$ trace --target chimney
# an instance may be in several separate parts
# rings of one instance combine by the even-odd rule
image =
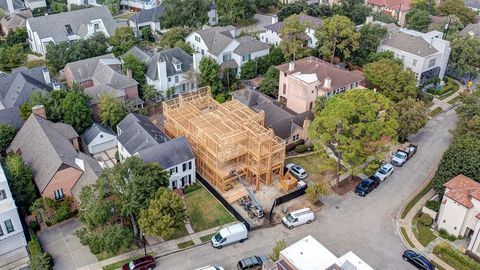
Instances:
[[[43,69],[42,67],[42,72],[44,80],[47,85],[50,85],[51,84],[51,80],[50,75],[48,69],[49,68],[44,67]]]
[[[366,24],[372,23],[373,21],[373,16],[367,16],[365,23]]]
[[[47,119],[45,108],[43,105],[37,105],[32,108],[32,113],[45,119]]]
[[[272,24],[274,24],[278,22],[278,16],[274,15],[273,17],[272,15]]]
[[[128,78],[132,78],[132,70],[131,69],[127,69],[126,74],[126,75]]]
[[[432,36],[429,44],[429,47],[432,48],[432,44],[434,40],[434,36],[433,38]]]
[[[15,10],[13,4],[13,0],[6,0],[7,5],[8,13],[11,14],[15,13]]]
[[[293,71],[295,66],[295,64],[293,61],[289,63],[288,71],[289,69],[289,71]]]
[[[389,39],[393,38],[392,37],[392,32],[389,32]]]
[[[166,67],[166,63],[163,59],[159,58],[159,59],[157,62],[157,69],[158,75],[162,89],[167,89],[168,87],[168,79]]]
[[[326,77],[324,81],[324,87],[329,88],[331,87],[331,79],[330,77]]]

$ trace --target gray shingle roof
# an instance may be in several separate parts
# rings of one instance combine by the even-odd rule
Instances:
[[[63,12],[51,15],[29,18],[28,22],[33,32],[37,32],[40,39],[48,37],[52,37],[55,42],[59,42],[68,41],[67,33],[65,29],[66,25],[70,25],[73,33],[77,34],[80,38],[84,38],[87,31],[87,25],[91,23],[92,20],[100,19],[102,20],[108,34],[112,35],[117,26],[110,12],[106,6],[98,6],[100,7],[95,7],[78,10],[67,12]]]
[[[150,22],[158,22],[160,21],[160,17],[164,14],[164,10],[162,6],[160,6],[150,9],[146,9],[141,11],[130,17],[129,16],[129,21],[135,23],[135,18],[138,25],[139,24]]]
[[[116,136],[116,134],[109,128],[104,126],[99,123],[94,123],[88,128],[87,128],[81,136],[82,140],[87,144],[90,144],[95,137],[102,132],[105,133],[110,134],[114,136]]]
[[[27,18],[29,18],[33,17],[32,12],[29,10],[24,10],[19,12],[18,12],[1,18],[0,23],[8,29],[17,28],[19,27],[24,28],[26,27],[26,22]]]
[[[77,152],[68,138],[75,134],[63,125],[56,124],[32,113],[14,139],[8,149],[8,152],[16,152],[20,149],[22,158],[33,171],[35,183],[40,191],[43,191],[59,168],[64,164],[80,170],[75,161],[77,156]]]
[[[21,118],[19,112],[20,114],[20,109],[18,106],[14,106],[16,107],[7,108],[3,110],[0,110],[0,123],[2,124],[6,124],[11,125],[17,127],[17,130],[21,128],[24,122]]]
[[[476,37],[479,38],[480,38],[480,23],[476,23],[474,24],[469,24],[463,29],[460,32],[461,35],[468,36],[471,34]]]
[[[302,15],[299,17],[299,21],[303,23],[308,23],[311,25],[309,26],[311,29],[315,29],[322,24],[322,19],[314,17],[307,15]],[[280,33],[283,26],[283,22],[278,22],[273,24],[265,26],[265,28],[274,32]]]
[[[309,111],[301,114],[298,114],[284,106],[282,104],[258,91],[246,88],[246,89],[239,90],[232,93],[232,97],[250,108],[256,112],[264,111],[265,115],[265,122],[264,126],[268,128],[273,128],[274,134],[285,140],[293,135],[291,134],[295,127],[303,127],[303,121],[307,118],[313,120],[313,113]]]
[[[234,26],[228,26],[226,27],[214,27],[201,30],[194,32],[199,35],[205,43],[208,49],[212,54],[217,55],[221,53],[229,44],[235,40],[230,31]]]
[[[425,57],[439,52],[433,47],[427,41],[421,37],[412,35],[399,31],[392,31],[389,33],[387,33],[387,37],[382,41],[382,45],[385,45],[409,53],[422,57]],[[391,32],[391,37],[389,36]]]
[[[147,69],[146,75],[153,80],[158,79],[158,68],[157,61],[166,61],[166,67],[167,77],[174,76],[172,75],[184,73],[190,70],[193,66],[193,57],[180,48],[174,48],[170,49],[164,50],[153,55]],[[174,64],[175,63],[181,63],[181,69],[177,71]]]
[[[148,64],[151,60],[152,56],[150,54],[136,46],[133,47],[133,48],[128,51],[123,55],[122,54],[122,58],[126,56],[127,55],[131,55],[140,61],[145,63]]]
[[[72,189],[72,193],[76,201],[80,203],[80,197],[81,189],[85,186],[95,184],[98,178],[101,174],[103,169],[100,165],[97,160],[90,156],[84,153],[80,152],[77,157],[83,161],[83,173],[76,183]]]
[[[480,9],[480,0],[464,0],[464,3],[466,7],[477,9]]]
[[[182,136],[166,142],[164,143],[158,144],[148,148],[143,149],[138,152],[139,157],[141,157],[146,163],[157,162],[162,168],[166,169],[171,167],[175,165],[181,164],[185,162],[194,158],[194,156],[186,137]]]
[[[141,149],[148,148],[155,145],[163,143],[169,140],[168,136],[164,133],[154,124],[145,116],[138,114],[130,113],[116,126],[121,131],[117,139],[128,152],[133,155],[140,151]]]
[[[44,67],[36,67],[38,68],[26,69],[18,69],[9,74],[0,74],[0,101],[6,109],[15,106],[20,106],[26,102],[31,94],[35,91],[43,90],[48,91],[52,90],[51,84],[47,84],[43,75],[43,69],[47,69]]]
[[[15,10],[24,9],[25,7],[24,3],[20,0],[13,0],[12,2]],[[0,9],[4,9],[3,10],[8,12],[8,9],[7,0],[0,0]]]
[[[263,50],[268,49],[270,48],[270,44],[264,43],[250,36],[243,36],[237,39],[239,43],[239,47],[238,45],[236,49],[235,47],[234,53],[235,53],[242,56],[245,54],[259,51]]]

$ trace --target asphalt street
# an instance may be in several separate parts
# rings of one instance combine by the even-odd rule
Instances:
[[[374,268],[378,270],[396,270],[415,269],[401,259],[401,255],[406,248],[398,235],[395,224],[398,213],[407,200],[413,196],[425,182],[428,176],[432,173],[452,139],[450,131],[455,127],[456,119],[455,111],[451,110],[431,120],[421,132],[412,138],[412,142],[417,143],[419,147],[417,153],[404,167],[396,168],[393,174],[374,191],[364,198],[357,196],[352,192],[342,198],[331,196],[324,199],[326,206],[317,214],[315,222],[289,230],[280,225],[251,232],[247,241],[223,248],[219,250],[212,248],[210,244],[200,246],[184,251],[168,255],[157,260],[157,269],[188,269],[192,270],[207,265],[217,265],[229,269],[235,269],[237,263],[240,259],[254,255],[268,255],[277,240],[284,239],[291,244],[310,234],[337,256],[340,256],[351,250]]]

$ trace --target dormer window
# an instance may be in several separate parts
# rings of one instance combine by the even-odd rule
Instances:
[[[68,24],[66,25],[65,26],[65,30],[68,36],[74,35],[73,31],[71,27],[72,26]]]
[[[94,26],[94,30],[97,31],[99,30],[100,26],[98,23],[95,23]]]
[[[176,71],[181,71],[181,64],[175,64],[175,67]]]

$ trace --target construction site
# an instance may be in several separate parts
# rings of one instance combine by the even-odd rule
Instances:
[[[242,178],[257,191],[261,188],[261,184],[271,185],[274,180],[282,177],[285,155],[285,142],[280,138],[274,135],[273,131],[264,127],[264,112],[257,113],[235,100],[219,103],[211,97],[209,88],[205,87],[164,102],[163,107],[163,113],[166,119],[164,124],[166,133],[171,137],[186,136],[196,157],[197,171],[203,176],[214,186],[223,193],[233,189],[240,184],[237,180]]]

